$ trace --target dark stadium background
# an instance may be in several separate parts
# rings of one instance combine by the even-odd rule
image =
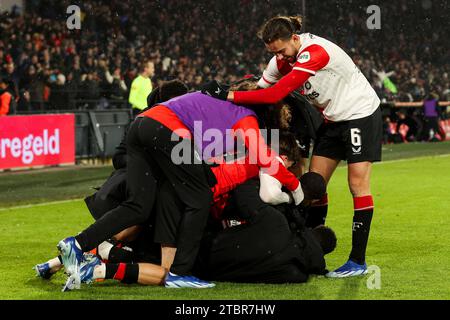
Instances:
[[[448,207],[450,141],[440,141],[450,138],[450,39],[449,0],[346,1],[280,0],[226,0],[222,1],[188,0],[132,1],[122,0],[94,1],[15,0],[0,2],[0,77],[9,84],[8,91],[13,97],[8,114],[0,120],[28,115],[69,113],[75,115],[75,166],[42,168],[17,172],[9,168],[0,173],[0,273],[3,277],[0,293],[0,299],[293,299],[446,299],[450,296],[447,270],[449,238]],[[44,283],[34,277],[30,267],[55,253],[55,245],[62,236],[83,229],[91,220],[81,199],[104,181],[111,171],[109,159],[132,115],[128,99],[131,83],[138,73],[139,62],[150,57],[155,63],[154,88],[166,80],[180,79],[195,91],[205,82],[214,79],[228,83],[250,74],[260,75],[270,57],[256,34],[263,21],[277,14],[304,14],[304,30],[330,39],[346,50],[369,80],[382,100],[386,139],[383,148],[383,163],[375,166],[374,197],[380,209],[368,254],[372,263],[381,266],[383,274],[382,290],[366,290],[365,281],[352,280],[338,284],[316,279],[304,286],[269,286],[222,284],[210,294],[189,291],[169,293],[162,288],[126,287],[105,283],[63,296],[59,293],[63,277]],[[337,251],[326,261],[334,267],[341,263],[351,240],[348,228],[350,201],[345,185],[346,174],[339,167],[329,189],[334,198],[329,221],[335,227],[340,242]],[[426,99],[438,99],[442,135],[424,130],[423,104]],[[66,25],[68,5],[78,5],[81,10],[81,30],[69,30]],[[381,30],[368,30],[366,23],[368,18],[367,7],[375,4],[381,7]],[[404,112],[419,129],[412,139],[406,139],[407,125],[396,128],[400,113]],[[397,94],[381,83],[379,74],[392,72],[389,78],[397,89]],[[112,84],[106,79],[107,71],[117,78]],[[0,139],[8,133],[0,125]],[[98,159],[107,165],[97,166]],[[15,3],[20,6],[5,7]]]
[[[259,74],[270,56],[255,35],[265,19],[276,14],[302,14],[302,0],[269,0],[254,1],[246,0],[209,1],[202,0],[154,1],[76,1],[28,0],[21,11],[23,15],[17,13],[2,13],[0,17],[0,57],[2,73],[7,74],[7,63],[14,62],[12,79],[18,87],[13,93],[29,91],[31,95],[31,109],[26,103],[17,110],[50,110],[71,105],[74,99],[101,99],[121,95],[107,84],[100,61],[105,60],[111,74],[117,67],[128,88],[137,72],[138,63],[144,58],[153,58],[156,64],[154,83],[174,78],[183,79],[193,90],[212,77],[229,83],[248,73]],[[352,57],[385,101],[421,101],[428,92],[436,92],[442,101],[450,101],[450,49],[448,13],[450,9],[449,1],[411,0],[383,1],[381,5],[381,30],[369,30],[366,25],[368,6],[374,1],[306,1],[305,24],[304,31],[324,36],[342,46]],[[81,30],[68,30],[66,26],[66,8],[73,3],[79,5],[82,12]],[[396,71],[391,80],[398,86],[399,92],[396,96],[379,87],[376,71]],[[42,92],[43,86],[54,86],[53,76],[63,74],[67,80],[64,87],[54,89],[58,94],[58,99],[53,99]],[[84,75],[92,75],[92,83],[87,84]],[[122,98],[127,98],[127,92],[122,92]],[[35,74],[29,74],[34,66]]]

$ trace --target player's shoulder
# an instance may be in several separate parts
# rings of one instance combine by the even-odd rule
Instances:
[[[330,61],[333,54],[333,49],[329,45],[326,39],[319,37],[309,33],[305,33],[300,35],[302,45],[297,56],[297,61],[294,67],[298,67],[307,66],[311,65],[311,68],[316,67],[316,71],[325,67]]]
[[[300,37],[302,45],[299,51],[298,57],[300,58],[307,59],[308,55],[304,53],[312,53],[310,52],[317,53],[329,53],[330,49],[330,43],[332,43],[325,39],[309,33],[305,33],[307,34],[301,34]]]
[[[270,60],[267,66],[269,68],[277,68],[278,66],[278,61],[275,55],[270,59]]]
[[[306,52],[313,53],[318,56],[326,56],[333,57],[336,59],[341,59],[345,55],[347,55],[344,50],[332,41],[322,37],[312,34],[308,33],[301,35],[302,45],[299,52],[299,57]],[[307,54],[302,58],[307,60]]]

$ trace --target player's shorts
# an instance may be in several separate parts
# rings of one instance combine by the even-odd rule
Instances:
[[[313,156],[320,156],[332,159],[341,160],[347,160],[348,163],[369,162],[377,162],[381,161],[382,138],[382,120],[381,109],[380,107],[371,115],[364,118],[339,122],[331,122],[323,123],[319,129],[317,134],[317,138],[314,145]]]
[[[297,140],[297,141],[300,148],[300,153],[301,157],[306,159],[309,158],[310,153],[311,139],[312,138],[307,137],[303,137]]]

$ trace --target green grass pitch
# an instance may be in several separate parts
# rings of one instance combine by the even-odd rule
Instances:
[[[312,277],[307,284],[267,285],[217,283],[217,288],[205,290],[170,290],[158,287],[147,287],[136,285],[123,285],[113,280],[82,286],[81,290],[65,293],[59,292],[66,277],[61,273],[47,282],[36,278],[32,268],[34,264],[45,261],[56,254],[56,243],[65,236],[74,235],[93,222],[82,201],[74,199],[62,202],[48,203],[50,201],[79,198],[90,193],[89,187],[97,185],[107,177],[110,171],[108,167],[13,174],[0,174],[0,292],[0,299],[216,299],[410,299],[450,299],[450,279],[447,274],[450,263],[450,154],[450,143],[437,144],[414,144],[385,147],[384,159],[403,158],[399,161],[387,161],[373,166],[372,191],[376,205],[367,254],[367,264],[379,267],[381,281],[379,288],[369,288],[366,282],[373,283],[373,275],[349,279],[327,279],[323,277]],[[326,258],[329,269],[340,266],[346,260],[350,250],[351,242],[352,200],[346,182],[347,169],[343,166],[338,168],[329,186],[330,203],[327,224],[335,230],[338,238],[338,248]],[[434,155],[429,157],[411,158],[424,155]]]

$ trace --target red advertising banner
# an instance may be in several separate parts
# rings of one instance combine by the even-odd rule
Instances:
[[[441,120],[439,123],[440,131],[439,133],[435,133],[435,136],[439,137],[440,140],[445,140],[450,141],[450,119],[446,119],[448,120]],[[402,124],[399,129],[399,132],[406,141],[406,135],[408,130],[408,126],[404,124]],[[391,122],[390,125],[390,129],[392,133],[397,133],[397,125],[395,122]]]
[[[45,115],[13,116],[8,116],[0,117],[0,169],[8,169],[25,167],[44,166],[63,164],[73,164],[75,160],[75,116],[72,114],[47,114]]]

